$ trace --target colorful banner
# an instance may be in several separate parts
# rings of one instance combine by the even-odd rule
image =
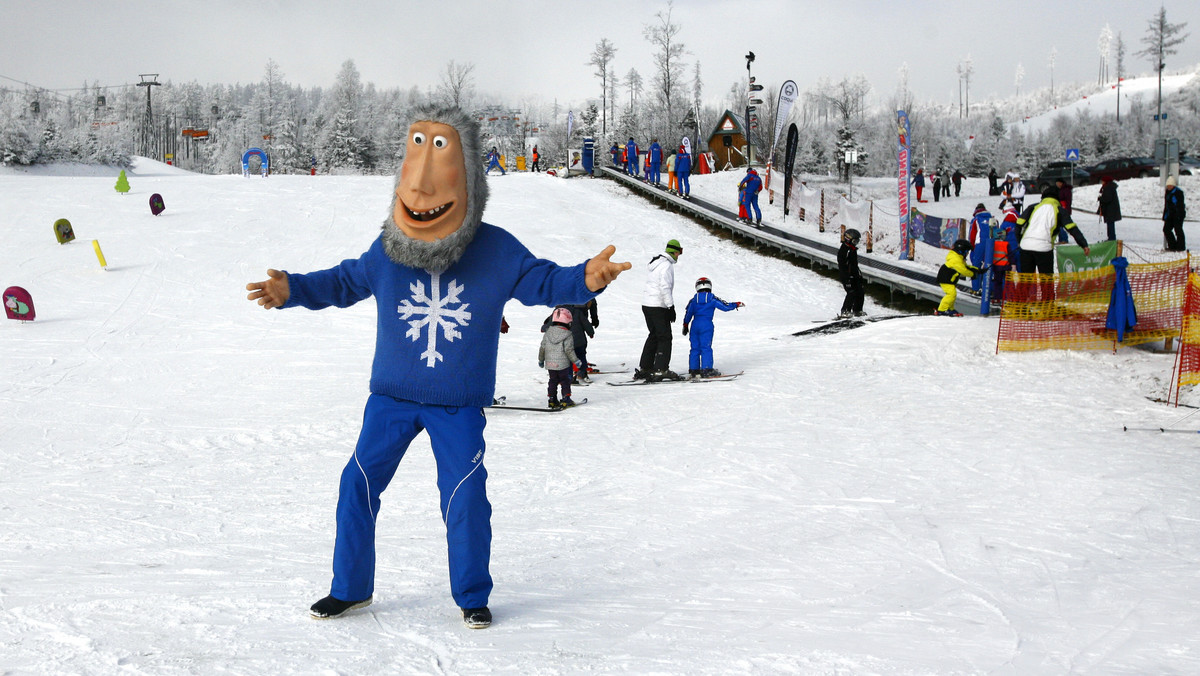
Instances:
[[[909,145],[910,125],[906,112],[897,110],[898,156],[898,187],[900,242],[900,260],[909,260],[912,245],[909,235],[909,195],[910,149]]]
[[[764,188],[769,190],[775,153],[784,125],[790,117],[790,113],[798,93],[798,87],[794,81],[788,80],[781,87],[777,103],[775,125],[772,148],[768,158]]]
[[[789,212],[790,195],[793,179],[794,162],[798,146],[798,129],[797,124],[793,123],[789,125],[785,150],[785,176],[784,199],[784,215],[787,216]]]
[[[959,218],[945,218],[932,216],[913,209],[909,218],[907,231],[910,244],[920,241],[937,248],[950,249],[956,240],[964,237],[967,219]]]
[[[1059,245],[1055,247],[1055,254],[1058,273],[1069,273],[1100,269],[1109,265],[1118,254],[1118,243],[1114,241],[1102,241],[1090,245],[1090,254],[1085,255],[1082,248],[1076,245]]]

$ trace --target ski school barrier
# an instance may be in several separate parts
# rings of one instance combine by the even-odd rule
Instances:
[[[815,264],[836,270],[838,245],[805,236],[797,223],[787,222],[779,226],[764,224],[760,226],[738,223],[736,213],[696,197],[685,200],[668,192],[664,187],[656,187],[609,167],[596,167],[597,175],[615,180],[652,200],[663,203],[694,219],[728,231],[762,245]],[[944,294],[936,280],[936,274],[868,255],[859,255],[860,272],[867,281],[888,288],[891,293],[899,293],[934,302],[940,301]],[[965,312],[979,313],[979,300],[964,293],[958,297],[957,306]],[[851,218],[860,217],[861,210],[846,209],[844,213]],[[819,196],[819,191],[810,191],[818,194],[818,212],[822,201],[833,202]],[[807,211],[811,202],[802,202],[802,206]],[[868,229],[872,215],[867,210]],[[793,185],[793,195],[800,191]]]

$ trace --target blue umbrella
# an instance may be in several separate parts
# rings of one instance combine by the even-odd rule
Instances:
[[[1137,325],[1137,314],[1127,273],[1128,260],[1122,257],[1112,259],[1112,264],[1115,269],[1115,277],[1106,322],[1106,328],[1117,331],[1117,342],[1123,342],[1124,334]]]

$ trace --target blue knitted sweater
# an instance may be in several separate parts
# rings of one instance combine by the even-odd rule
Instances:
[[[450,406],[489,406],[494,396],[499,333],[505,302],[514,298],[527,305],[583,304],[598,294],[587,289],[584,278],[585,263],[568,268],[533,256],[514,236],[502,229],[483,222],[458,262],[439,274],[399,265],[387,257],[380,237],[359,259],[347,259],[334,268],[305,274],[288,274],[290,297],[284,308],[299,306],[314,310],[331,306],[346,307],[373,295],[377,305],[377,337],[370,384],[370,392],[422,403]]]

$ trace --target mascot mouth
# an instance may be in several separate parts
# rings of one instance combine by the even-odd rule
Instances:
[[[431,209],[418,212],[413,210],[406,205],[403,205],[407,217],[413,221],[423,223],[432,221],[438,218],[454,206],[454,202],[448,202],[448,203],[435,207]]]

